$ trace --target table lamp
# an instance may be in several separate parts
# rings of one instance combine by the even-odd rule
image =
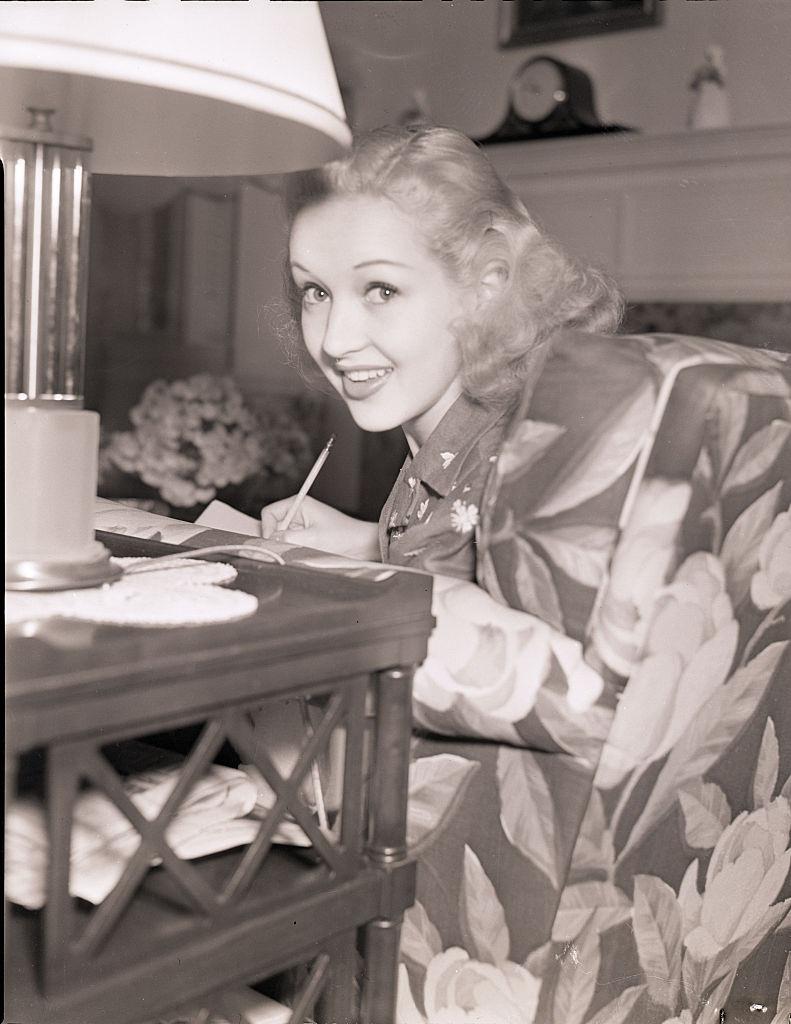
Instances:
[[[94,540],[93,512],[98,470],[99,416],[82,408],[91,171],[115,174],[194,176],[254,175],[299,170],[340,156],[351,139],[317,3],[300,0],[213,0],[209,3],[176,0],[94,0],[89,4],[41,0],[4,4],[0,26],[0,149],[5,171],[6,449],[6,589],[30,590],[67,589],[101,584],[119,575],[103,546]]]

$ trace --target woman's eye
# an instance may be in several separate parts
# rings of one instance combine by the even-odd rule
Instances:
[[[306,284],[302,289],[303,302],[310,305],[324,302],[329,296],[328,292],[320,286],[313,284]]]
[[[376,304],[382,304],[386,303],[398,293],[395,287],[382,283],[375,283],[368,286],[366,293],[367,300]]]

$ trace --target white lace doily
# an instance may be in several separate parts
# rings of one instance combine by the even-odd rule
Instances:
[[[117,582],[94,588],[42,593],[6,592],[6,625],[55,616],[109,624],[155,627],[170,627],[225,622],[243,618],[254,613],[258,606],[257,597],[241,591],[225,589],[219,585],[235,580],[237,570],[225,563],[181,559],[119,558],[112,561],[125,570],[125,575]]]
[[[236,579],[238,574],[236,569],[227,563],[203,561],[178,557],[169,558],[113,557],[111,562],[125,571],[123,581],[131,585],[146,587],[150,584],[159,589],[164,585],[187,586],[212,584],[217,585],[228,583]]]

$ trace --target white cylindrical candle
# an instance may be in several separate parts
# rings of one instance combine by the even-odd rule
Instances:
[[[94,540],[93,516],[98,472],[99,414],[90,411],[36,406],[21,401],[6,407],[6,563],[20,561],[67,563],[87,562],[102,557],[105,549]]]

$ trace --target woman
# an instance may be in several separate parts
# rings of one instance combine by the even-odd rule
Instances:
[[[347,158],[295,177],[289,198],[291,299],[296,321],[308,352],[364,430],[380,431],[402,426],[410,451],[377,523],[364,523],[310,498],[281,538],[332,552],[404,565],[466,579],[475,579],[475,535],[484,483],[502,443],[514,403],[532,386],[547,356],[550,338],[558,329],[613,330],[621,313],[621,298],[602,274],[573,261],[539,230],[522,202],[501,181],[481,150],[463,134],[443,127],[382,128],[360,138]],[[277,532],[292,501],[288,498],[262,509],[262,531],[265,538]]]

